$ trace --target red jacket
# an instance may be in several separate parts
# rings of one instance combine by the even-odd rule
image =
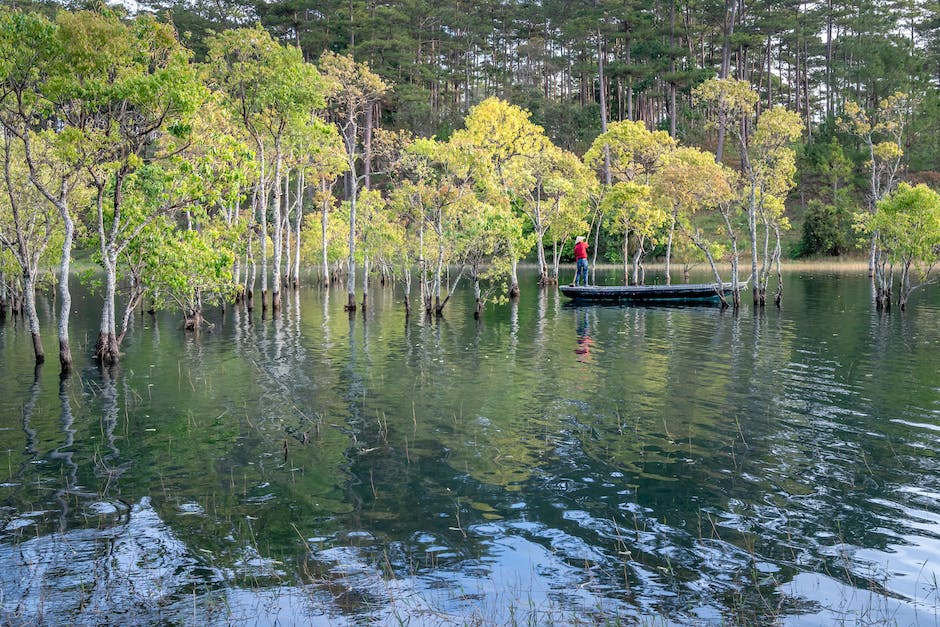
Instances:
[[[587,259],[587,252],[588,246],[586,242],[582,241],[575,244],[574,251],[575,259]]]

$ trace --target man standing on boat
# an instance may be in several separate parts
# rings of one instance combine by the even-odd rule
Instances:
[[[587,257],[588,245],[584,237],[580,235],[576,237],[576,242],[574,247],[574,251],[576,263],[576,275],[573,285],[582,285],[586,286],[588,281],[588,264]]]

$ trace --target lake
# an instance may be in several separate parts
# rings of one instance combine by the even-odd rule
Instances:
[[[536,289],[534,275],[523,275],[519,302],[490,307],[476,323],[470,289],[459,291],[441,319],[406,318],[398,288],[373,286],[367,313],[345,314],[345,290],[309,287],[288,295],[277,321],[234,308],[206,313],[215,328],[198,336],[185,333],[175,312],[137,316],[118,367],[102,370],[88,359],[96,334],[99,300],[76,286],[72,340],[79,367],[69,379],[59,380],[51,299],[39,299],[48,363],[34,375],[30,338],[21,320],[0,322],[0,622],[54,623],[309,624],[704,624],[937,623],[940,611],[940,288],[915,293],[907,312],[878,313],[865,275],[826,269],[787,272],[783,308],[754,312],[747,292],[739,314],[716,307],[572,306],[554,289]]]

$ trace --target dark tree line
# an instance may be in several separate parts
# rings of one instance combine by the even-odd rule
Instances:
[[[599,111],[603,93],[609,120],[643,120],[649,125],[687,135],[695,131],[689,91],[699,82],[714,74],[749,80],[759,89],[763,106],[783,104],[805,117],[808,130],[837,113],[845,99],[872,106],[896,91],[912,92],[940,79],[940,9],[928,2],[751,0],[618,0],[511,2],[504,0],[403,0],[381,1],[345,0],[201,1],[152,4],[152,9],[172,17],[179,29],[190,34],[190,46],[200,53],[206,31],[259,21],[278,38],[300,46],[310,60],[327,50],[352,54],[396,86],[395,102],[386,103],[388,117],[397,125],[428,134],[451,128],[474,103],[494,94],[529,109],[557,142],[581,149],[600,128]]]

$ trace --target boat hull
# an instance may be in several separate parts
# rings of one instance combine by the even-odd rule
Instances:
[[[724,283],[720,286],[716,283],[708,284],[649,285],[641,286],[577,286],[563,285],[558,288],[565,296],[576,302],[605,303],[634,302],[699,302],[718,301],[720,295],[730,295],[732,291],[732,283]]]

